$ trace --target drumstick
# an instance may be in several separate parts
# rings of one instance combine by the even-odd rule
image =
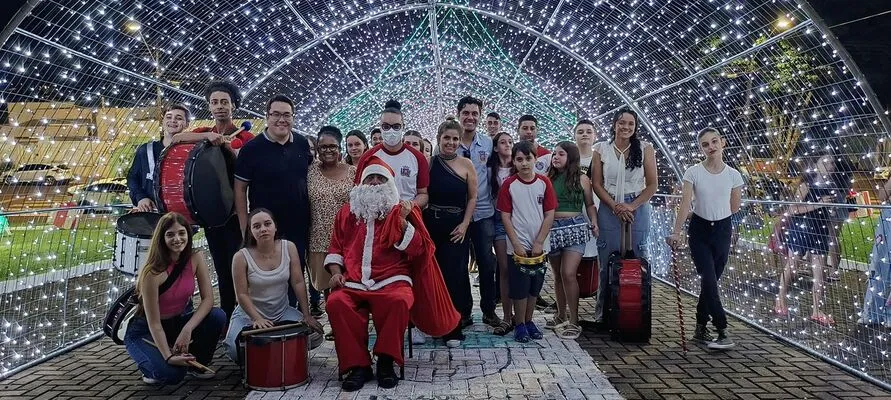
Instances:
[[[680,289],[680,281],[677,251],[673,248],[671,248],[672,258],[672,262],[677,304],[677,313],[680,327],[681,341],[681,346],[685,356],[688,350],[686,344],[684,324]]]
[[[196,368],[202,369],[209,372],[215,375],[215,371],[204,365],[195,361],[188,361],[188,364]],[[143,341],[155,347],[156,348],[158,348],[158,346],[150,340],[146,338],[142,338]]]
[[[224,136],[228,139],[231,139],[235,138],[239,134],[245,131],[249,131],[252,127],[252,125],[251,121],[244,121],[241,125],[241,129],[238,130],[231,134]]]
[[[290,328],[304,326],[304,323],[298,322],[299,323],[294,323],[264,328],[260,328],[241,332],[239,335],[243,337],[251,335],[256,334]]]

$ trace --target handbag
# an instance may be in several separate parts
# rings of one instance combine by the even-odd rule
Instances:
[[[108,310],[104,319],[103,328],[103,333],[114,341],[115,344],[121,345],[125,344],[123,340],[130,320],[140,312],[140,302],[138,297],[135,292],[136,286],[134,285],[123,292],[111,305]],[[186,262],[182,261],[178,262],[171,273],[159,288],[159,296],[168,290],[179,277],[184,269],[190,257],[186,257]]]

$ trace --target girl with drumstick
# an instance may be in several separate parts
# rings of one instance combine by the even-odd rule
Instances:
[[[719,297],[718,283],[729,257],[732,227],[731,216],[740,210],[743,183],[742,174],[722,161],[725,142],[716,128],[704,128],[697,136],[700,149],[707,158],[686,170],[683,176],[682,200],[676,216],[673,232],[665,239],[668,245],[677,250],[681,242],[681,230],[689,215],[694,198],[693,213],[688,229],[688,241],[692,260],[700,277],[701,289],[697,310],[694,340],[706,344],[711,349],[728,349],[735,345],[726,333],[727,318]],[[718,333],[718,338],[713,340],[706,327],[710,318]]]
[[[553,329],[563,339],[576,340],[582,332],[578,324],[579,287],[577,277],[577,270],[584,254],[586,245],[590,238],[598,235],[597,217],[589,178],[581,174],[579,148],[571,141],[564,141],[557,144],[554,150],[548,175],[556,193],[558,203],[550,239],[551,250],[549,254],[550,263],[554,273],[554,281],[557,304],[557,313],[552,321],[548,321],[546,327]],[[581,211],[583,207],[591,223],[587,222]]]
[[[214,296],[205,257],[201,251],[193,251],[193,233],[184,217],[176,213],[168,213],[159,220],[152,238],[146,263],[138,274],[135,292],[139,299],[137,315],[129,323],[124,340],[128,352],[143,375],[143,382],[150,384],[175,384],[181,382],[187,372],[198,378],[206,379],[214,376],[191,368],[189,364],[196,361],[206,366],[212,361],[216,344],[225,323],[225,313],[220,309],[214,307]],[[197,309],[193,309],[192,298],[197,280],[201,301]]]
[[[233,258],[233,277],[237,299],[239,304],[233,312],[224,344],[230,358],[239,363],[238,338],[244,328],[269,328],[282,321],[302,321],[315,332],[310,338],[310,348],[314,348],[321,344],[322,325],[310,314],[306,285],[296,245],[289,241],[276,238],[276,225],[271,212],[263,208],[256,208],[248,216],[248,223],[244,233],[244,246]],[[288,304],[288,283],[299,298],[300,312]]]

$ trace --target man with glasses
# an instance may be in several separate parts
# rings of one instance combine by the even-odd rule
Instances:
[[[312,161],[309,141],[303,135],[291,133],[294,122],[294,108],[293,101],[284,95],[276,95],[267,101],[266,123],[267,127],[263,133],[242,148],[237,161],[235,172],[235,206],[242,232],[248,224],[248,200],[252,209],[265,208],[271,211],[277,222],[277,229],[281,237],[295,243],[299,252],[301,264],[306,266],[306,253],[308,245],[310,213],[307,180],[308,168]],[[310,286],[310,309],[313,314],[320,314],[319,301],[319,293]],[[296,301],[290,295],[292,306]]]

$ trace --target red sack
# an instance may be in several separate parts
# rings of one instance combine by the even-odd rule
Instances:
[[[411,273],[414,302],[410,317],[413,324],[424,333],[434,337],[443,336],[452,331],[458,324],[460,320],[460,314],[456,311],[442,276],[440,268],[434,256],[435,248],[433,241],[422,221],[421,212],[417,206],[413,206],[412,212],[405,218],[415,229],[415,235],[420,237],[426,250],[421,256],[412,259]],[[388,246],[393,246],[403,239],[403,228],[400,216],[401,205],[396,204],[385,220],[381,235],[382,243]]]

